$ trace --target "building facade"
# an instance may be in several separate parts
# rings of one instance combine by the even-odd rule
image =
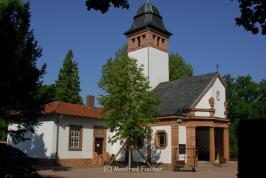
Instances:
[[[151,137],[143,141],[143,143],[140,147],[141,152],[149,162],[156,164],[161,164],[167,167],[172,167],[181,162],[185,164],[190,165],[200,160],[212,162],[216,160],[225,161],[229,161],[229,120],[227,116],[226,87],[224,82],[219,73],[215,72],[173,81],[169,81],[169,39],[172,34],[166,29],[159,11],[153,4],[148,2],[140,7],[129,30],[125,34],[128,39],[128,55],[133,58],[137,59],[138,65],[143,67],[143,74],[148,78],[151,88],[160,98],[160,112],[157,123],[148,125],[151,131]],[[88,97],[88,106],[60,102],[56,102],[46,105],[44,114],[40,121],[42,123],[35,134],[28,134],[30,140],[23,143],[14,144],[9,136],[8,143],[20,149],[32,157],[47,160],[57,160],[60,164],[73,166],[77,165],[82,166],[93,164],[103,164],[109,162],[112,156],[116,154],[122,146],[120,142],[113,144],[108,143],[108,138],[115,134],[103,127],[104,123],[101,119],[101,114],[104,109],[95,108],[93,104],[93,97]],[[136,150],[133,154],[133,160],[136,162],[144,162],[143,158]],[[117,156],[117,161],[126,161],[127,157],[124,151]]]

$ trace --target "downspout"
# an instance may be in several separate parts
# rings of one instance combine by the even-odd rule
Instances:
[[[55,159],[58,160],[59,158],[58,154],[59,146],[59,132],[60,120],[62,119],[62,115],[61,113],[60,117],[61,118],[57,117],[57,126],[56,141],[56,152],[55,157],[56,155]]]

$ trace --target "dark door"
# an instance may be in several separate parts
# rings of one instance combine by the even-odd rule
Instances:
[[[96,152],[100,155],[102,155],[103,151],[103,144],[104,138],[95,138],[95,152]]]

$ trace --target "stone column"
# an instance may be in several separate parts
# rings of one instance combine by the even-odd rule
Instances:
[[[229,148],[229,128],[227,127],[228,128],[224,128],[223,131],[223,143],[224,157],[226,161],[229,161],[230,157]]]
[[[187,165],[193,165],[194,163],[194,156],[195,156],[193,151],[196,147],[196,131],[195,126],[187,126],[186,129],[186,138],[187,136],[186,141],[187,141],[186,146],[187,150],[185,151],[187,151],[186,156],[187,154]]]
[[[210,162],[214,162],[215,160],[215,136],[214,127],[210,127],[209,130],[209,160]]]
[[[178,148],[179,144],[179,132],[178,128],[180,128],[176,125],[177,126],[172,126],[171,130],[171,134],[172,150],[172,165],[175,166],[175,162],[178,161],[179,155],[178,157],[179,153],[178,149],[175,148]]]

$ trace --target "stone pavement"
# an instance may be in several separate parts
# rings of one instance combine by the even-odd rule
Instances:
[[[155,170],[158,172],[130,172],[132,173],[126,172],[111,172],[107,170],[103,166],[99,167],[81,168],[65,170],[59,170],[55,171],[51,170],[45,170],[38,172],[46,178],[103,178],[125,178],[123,177],[132,178],[165,178],[169,177],[182,178],[236,178],[237,171],[237,167],[236,162],[231,162],[225,166],[219,166],[207,165],[201,166],[197,168],[197,172],[186,171],[176,172],[163,170],[161,171]]]

